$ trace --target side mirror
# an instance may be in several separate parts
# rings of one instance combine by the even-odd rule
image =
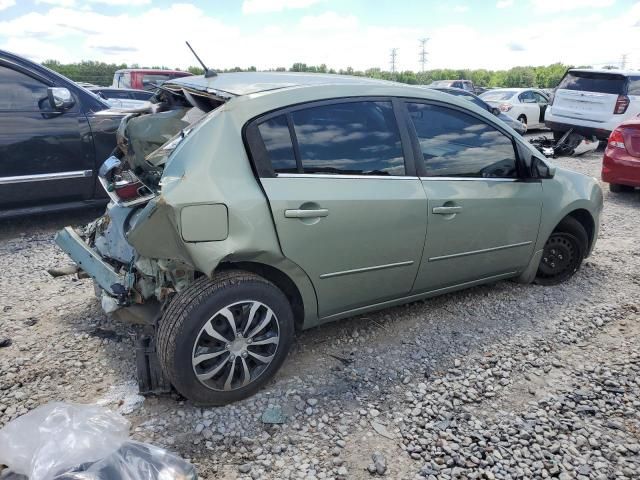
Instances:
[[[496,116],[499,116],[501,112],[499,108],[495,107],[492,107],[491,109],[491,113]]]
[[[545,179],[549,179],[553,178],[556,172],[556,167],[544,161],[536,156],[532,156],[531,166],[532,176],[535,178]]]
[[[70,91],[66,88],[62,87],[49,87],[47,90],[50,106],[55,110],[60,111],[64,111],[70,109],[75,103]]]

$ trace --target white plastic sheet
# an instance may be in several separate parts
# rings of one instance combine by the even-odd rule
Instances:
[[[197,478],[194,467],[182,459],[160,448],[128,440],[129,422],[122,416],[102,407],[90,405],[76,405],[61,403],[52,403],[40,407],[8,423],[0,432],[0,463],[8,466],[13,472],[28,476],[30,480],[172,480],[176,479],[193,480]]]

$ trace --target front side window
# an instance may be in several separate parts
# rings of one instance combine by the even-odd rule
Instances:
[[[302,167],[305,173],[360,175],[403,175],[405,171],[403,154],[400,136],[391,102],[359,101],[313,107],[292,112],[291,116],[299,149]]]
[[[33,111],[50,110],[48,98],[47,85],[27,75],[17,71],[0,65],[0,110],[19,111]]]
[[[545,97],[541,94],[537,92],[533,92],[533,95],[537,103],[542,104],[547,104],[548,102],[547,98]]]
[[[430,177],[517,178],[516,157],[514,147],[510,138],[489,124],[472,116],[451,108],[419,103],[408,103],[408,108],[419,142],[422,153],[426,175]]]

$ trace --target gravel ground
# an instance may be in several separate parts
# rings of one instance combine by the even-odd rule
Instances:
[[[169,448],[194,462],[202,478],[318,478],[448,478],[521,479],[537,478],[586,479],[640,478],[640,221],[640,194],[611,194],[606,190],[600,237],[594,252],[575,277],[558,288],[500,282],[332,324],[299,334],[287,362],[272,382],[255,397],[225,407],[201,409],[175,396],[143,398],[136,394],[132,329],[104,316],[95,298],[91,281],[67,277],[51,278],[45,269],[69,264],[67,259],[52,242],[55,231],[66,224],[81,225],[94,218],[99,212],[70,213],[0,223],[0,337],[10,337],[12,344],[0,350],[0,426],[35,407],[54,400],[103,404],[122,412],[132,423],[132,437]],[[599,178],[601,151],[579,158],[557,158],[556,164]],[[262,422],[263,413],[284,415],[285,423],[277,425]]]

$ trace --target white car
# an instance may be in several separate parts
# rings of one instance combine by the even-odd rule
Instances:
[[[547,110],[545,123],[553,132],[555,138],[559,138],[563,133],[570,129],[587,136],[595,135],[599,139],[607,139],[610,133],[622,122],[640,114],[640,71],[634,71],[581,69],[569,69],[556,89],[551,106]]]
[[[493,89],[480,95],[480,98],[492,106],[498,108],[509,117],[526,125],[528,129],[542,128],[545,127],[545,112],[549,103],[549,99],[543,91],[538,89],[512,88],[502,88],[500,89]]]

